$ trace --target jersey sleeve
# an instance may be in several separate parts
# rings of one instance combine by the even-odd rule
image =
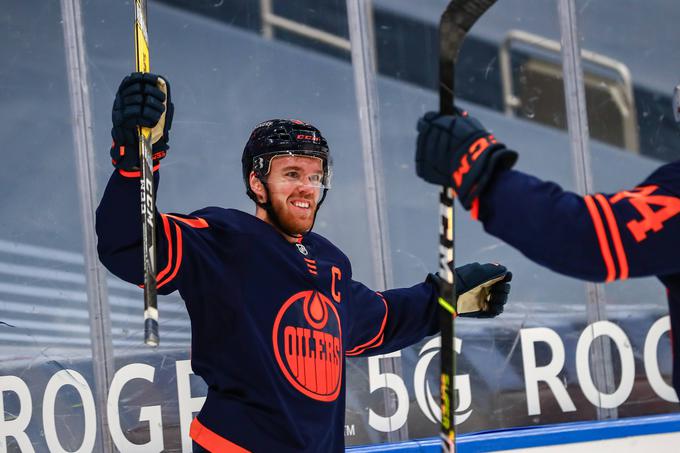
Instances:
[[[111,176],[96,212],[96,230],[98,238],[98,251],[100,260],[111,273],[128,282],[143,287],[144,274],[139,179],[138,175],[126,176],[117,171]],[[209,228],[207,221],[200,217],[175,214],[165,214],[155,211],[156,229],[157,289],[159,294],[168,294],[179,288],[184,268],[196,266],[185,266],[186,262],[196,258],[197,254],[193,253],[202,240],[201,231]],[[158,188],[159,174],[154,172],[154,183]]]
[[[680,271],[680,262],[675,255],[680,248],[680,189],[673,186],[680,177],[679,167],[668,164],[655,172],[642,183],[632,189],[610,194],[599,193],[583,196],[563,190],[560,186],[514,170],[505,171],[499,174],[491,186],[482,194],[479,204],[479,217],[486,231],[516,248],[530,259],[559,273],[591,281],[610,281],[632,277],[668,274]]]
[[[352,280],[350,284],[352,317],[350,335],[345,356],[367,356],[386,353],[398,350],[420,341],[424,337],[436,334],[439,330],[435,289],[430,283],[425,282],[408,288],[394,289],[381,292],[374,292],[361,283]]]

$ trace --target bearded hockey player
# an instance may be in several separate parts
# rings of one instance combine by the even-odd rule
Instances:
[[[417,174],[430,183],[453,187],[461,204],[483,223],[485,231],[515,247],[530,259],[559,273],[590,281],[605,282],[632,277],[655,276],[667,287],[674,355],[673,368],[673,383],[676,393],[680,393],[680,160],[660,167],[635,187],[615,193],[580,196],[563,190],[557,184],[511,169],[517,159],[517,153],[508,149],[488,132],[479,121],[460,111],[460,116],[446,116],[429,112],[419,120],[416,159]]]
[[[318,129],[301,121],[276,119],[260,123],[250,135],[242,155],[243,176],[247,194],[256,203],[255,216],[232,209],[205,208],[188,215],[156,213],[157,223],[158,290],[162,295],[178,290],[186,305],[191,321],[191,357],[193,371],[208,383],[208,396],[190,431],[196,451],[274,451],[279,452],[342,451],[344,447],[345,357],[385,353],[397,350],[438,332],[436,276],[412,287],[376,292],[354,280],[349,259],[327,239],[310,231],[331,184],[332,163],[328,145]],[[139,198],[139,165],[136,126],[154,127],[155,181],[157,185],[159,161],[166,156],[173,110],[169,90],[162,92],[156,75],[135,73],[123,79],[114,101],[111,157],[115,167],[97,211],[98,250],[101,260],[110,271],[130,283],[141,284],[143,275]],[[462,316],[491,317],[500,313],[507,298],[511,274],[501,265],[474,263],[457,269],[458,308]]]

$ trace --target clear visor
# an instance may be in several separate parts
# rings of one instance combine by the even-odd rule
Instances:
[[[308,151],[277,151],[279,152],[259,156],[253,159],[253,171],[260,174],[263,181],[270,185],[290,188],[301,187],[322,191],[322,189],[331,189],[332,164],[329,158],[319,153]]]

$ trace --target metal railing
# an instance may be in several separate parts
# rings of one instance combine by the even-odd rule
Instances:
[[[288,31],[334,47],[350,52],[351,48],[350,40],[327,32],[278,15],[273,12],[273,0],[260,0],[260,7],[262,27],[262,33],[265,38],[272,39],[276,28]]]
[[[616,75],[616,78],[611,78],[611,83],[621,87],[622,99],[615,91],[611,91],[612,99],[623,120],[623,142],[627,149],[637,152],[639,148],[639,140],[632,80],[630,71],[626,65],[615,59],[582,48],[581,57],[584,62],[604,69]],[[513,116],[516,109],[522,107],[522,103],[519,97],[514,93],[511,60],[511,49],[513,44],[518,43],[526,46],[533,47],[552,54],[558,59],[561,52],[561,44],[557,41],[552,40],[545,37],[520,30],[510,30],[499,47],[499,60],[504,111],[508,116]],[[538,55],[532,55],[532,58],[538,59]],[[586,76],[592,74],[586,70]]]

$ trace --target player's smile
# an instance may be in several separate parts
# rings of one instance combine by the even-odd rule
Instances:
[[[314,214],[314,204],[308,199],[302,199],[299,197],[295,197],[290,199],[289,200],[289,205],[292,207],[291,210],[293,214],[299,217],[306,217]]]
[[[323,173],[323,162],[317,158],[298,156],[281,156],[272,159],[270,170],[267,180],[272,207],[282,225],[292,233],[303,234],[309,231],[312,227],[316,213],[316,208],[321,192],[321,180]]]
[[[294,223],[296,226],[296,230],[302,233],[306,232],[313,225],[311,225],[314,215],[314,210],[306,207],[297,206],[294,202],[289,202],[286,206],[284,213],[276,204],[274,205],[278,215],[283,223]]]

